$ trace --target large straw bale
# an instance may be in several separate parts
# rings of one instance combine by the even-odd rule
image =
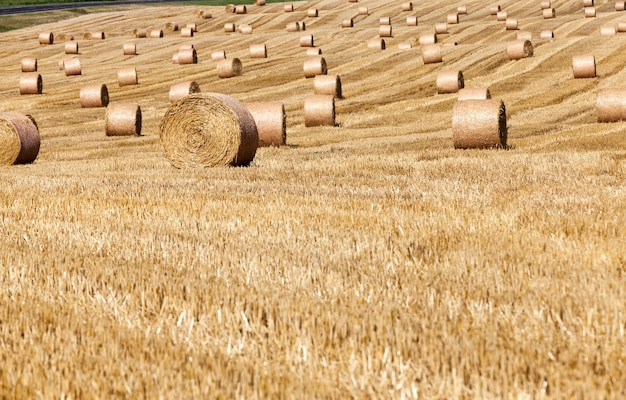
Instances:
[[[287,24],[286,29],[289,32],[295,32],[300,31],[300,26],[299,22],[295,21],[296,22],[291,22]]]
[[[379,25],[391,25],[391,18],[389,17],[380,17],[379,20]]]
[[[418,20],[417,16],[410,16],[406,17],[406,26],[418,26]]]
[[[585,18],[592,18],[596,17],[596,11],[595,7],[586,7],[584,10]]]
[[[454,147],[458,149],[483,148],[506,148],[507,134],[506,111],[504,104],[501,100],[493,99],[487,100],[473,100],[457,101],[454,106],[453,111],[453,137]]]
[[[194,36],[194,32],[192,28],[188,27],[185,27],[180,30],[181,34],[181,37],[192,37]]]
[[[243,103],[254,118],[258,134],[258,147],[280,146],[286,144],[286,115],[284,105],[281,101],[272,101],[268,102],[249,102]]]
[[[429,44],[421,46],[421,50],[423,62],[425,64],[437,63],[442,62],[442,55],[440,46],[437,44]]]
[[[64,44],[64,50],[65,54],[78,54],[79,52],[79,47],[77,42],[74,42],[72,41]]]
[[[199,84],[195,81],[189,81],[171,85],[169,93],[169,102],[175,102],[181,98],[193,93],[197,93],[201,92]]]
[[[235,5],[235,13],[238,14],[246,14],[247,12],[247,8],[245,4]]]
[[[283,8],[284,10],[284,12],[292,12],[294,11],[294,7],[293,4],[289,3],[288,4],[284,4]]]
[[[448,32],[448,27],[446,22],[441,22],[443,23],[435,23],[435,34],[447,34]]]
[[[594,0],[583,0],[583,7],[593,7],[594,5]]]
[[[505,22],[506,31],[507,30],[517,30],[518,28],[518,20],[516,19],[507,18]]]
[[[615,4],[615,11],[625,11],[626,9],[626,2],[624,1],[616,1]]]
[[[437,91],[439,94],[456,93],[464,87],[464,80],[462,72],[458,70],[443,70],[445,71],[440,71],[437,75],[436,81]]]
[[[380,25],[379,28],[379,36],[382,37],[392,37],[392,26],[390,25]]]
[[[409,1],[407,2],[403,2],[401,6],[402,10],[402,11],[406,12],[408,11],[412,11],[413,9],[413,3]]]
[[[556,10],[553,8],[542,9],[543,18],[546,19],[552,19],[556,17]]]
[[[468,13],[466,5],[458,5],[457,8],[457,13],[460,15],[466,15]]]
[[[603,123],[606,122],[613,122],[626,121],[626,89],[622,88],[613,88],[609,89],[603,89],[598,92],[596,106],[597,118],[597,122]]]
[[[358,11],[358,15],[365,15],[365,16],[369,15],[369,11],[368,7],[367,7],[361,6],[363,7],[359,7]]]
[[[367,48],[371,50],[384,50],[386,49],[386,45],[385,40],[379,37],[374,37],[376,38],[372,38],[367,41]]]
[[[252,44],[254,45],[250,45],[249,49],[251,58],[267,58],[267,48],[265,44]]]
[[[324,57],[320,56],[310,56],[305,58],[303,65],[303,69],[305,78],[311,78],[317,75],[327,75],[327,65]]]
[[[591,78],[596,77],[596,69],[595,56],[591,54],[573,55],[572,62],[572,66],[574,78]]]
[[[144,28],[136,28],[135,30],[134,28],[133,34],[135,38],[146,38],[147,34],[147,30]]]
[[[347,19],[343,19],[341,25],[342,28],[352,28],[354,25],[353,19],[351,18],[345,18]]]
[[[543,0],[545,1],[541,1],[540,6],[542,10],[544,9],[548,9],[552,8],[552,5],[550,0]]]
[[[617,32],[617,30],[615,26],[607,25],[602,25],[600,28],[600,35],[605,36],[611,36],[616,34]]]
[[[21,59],[21,71],[24,72],[37,72],[38,65],[37,62],[37,58],[33,57],[25,57]]]
[[[36,122],[32,116],[13,111],[0,113],[0,165],[29,164],[34,162],[39,152],[40,146],[40,134]]]
[[[53,44],[54,40],[54,34],[51,32],[43,32],[39,34],[38,38],[39,44],[45,45],[49,45]]]
[[[534,52],[532,44],[529,40],[515,40],[517,41],[510,42],[507,47],[507,54],[511,60],[517,60],[528,57],[532,57]]]
[[[197,64],[198,62],[197,51],[193,48],[181,48],[178,52],[178,64]]]
[[[66,76],[68,76],[81,75],[82,73],[81,64],[79,59],[77,58],[68,58],[70,59],[65,59],[63,62],[63,68]]]
[[[499,11],[496,15],[497,17],[497,21],[504,22],[505,22],[508,17],[508,13],[505,11]]]
[[[314,18],[318,17],[319,14],[318,9],[312,8],[307,10],[307,17]]]
[[[123,55],[136,55],[136,44],[134,43],[124,43],[123,46]]]
[[[242,75],[242,65],[241,61],[237,58],[233,58],[231,59],[227,59],[219,60],[216,67],[217,71],[218,78],[230,78],[236,76]]]
[[[310,48],[306,48],[306,56],[312,56],[321,55],[322,53],[322,49],[317,47],[308,47]]]
[[[163,30],[159,29],[153,29],[155,30],[151,30],[150,34],[150,38],[163,38],[164,36]]]
[[[489,11],[490,15],[497,15],[497,13],[501,11],[501,6],[499,5],[494,5],[490,7]]]
[[[104,84],[95,83],[97,84],[89,84],[81,88],[80,93],[80,101],[81,107],[85,108],[98,107],[107,107],[109,103],[109,98],[107,86]]]
[[[335,105],[334,96],[330,95],[307,95],[304,99],[304,121],[306,127],[319,126],[335,126]]]
[[[518,41],[519,40],[527,40],[531,41],[532,39],[532,32],[530,31],[525,31],[519,30],[516,35]]]
[[[105,118],[105,132],[107,136],[124,136],[141,135],[142,121],[142,115],[140,106],[133,103],[109,103]]]
[[[20,78],[19,87],[20,95],[31,94],[41,94],[43,86],[42,82],[42,78],[40,74],[36,73],[23,73]]]
[[[490,92],[488,88],[463,88],[459,90],[457,101],[474,100],[485,100],[491,98]]]
[[[446,22],[453,25],[459,23],[459,17],[458,13],[449,13],[447,16]]]
[[[229,33],[237,32],[236,31],[236,27],[234,23],[225,23],[224,26],[224,32]]]
[[[419,44],[423,46],[423,45],[436,44],[437,42],[437,37],[436,33],[424,33],[419,36]]]
[[[123,86],[134,85],[138,84],[138,79],[137,72],[135,67],[125,67],[117,70],[118,83],[119,87]]]
[[[331,95],[337,98],[342,98],[342,87],[341,80],[339,75],[316,75],[313,84],[314,94],[323,95]]]
[[[312,34],[307,34],[309,35],[304,35],[300,37],[300,47],[314,47],[314,38]]]
[[[167,22],[165,26],[167,30],[172,31],[177,31],[179,30],[179,26],[177,22]]]
[[[553,31],[549,30],[542,30],[540,33],[540,38],[543,39],[553,39],[554,37],[554,35]]]

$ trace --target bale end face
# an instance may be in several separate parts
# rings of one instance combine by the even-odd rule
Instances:
[[[39,152],[40,146],[40,134],[36,123],[33,117],[29,115],[22,114],[18,112],[5,112],[0,114],[0,165],[29,164],[34,162]]]
[[[476,149],[499,148],[506,148],[507,134],[506,109],[503,102],[499,100],[492,99],[488,100],[475,100],[457,101],[454,106],[453,113],[453,141],[455,149]]]

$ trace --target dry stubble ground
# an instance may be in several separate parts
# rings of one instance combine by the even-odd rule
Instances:
[[[505,10],[534,35],[535,57],[515,62],[508,61],[505,44],[516,36],[488,14],[489,1],[467,1],[469,14],[439,38],[444,45],[444,64],[423,66],[418,47],[399,51],[397,43],[414,42],[456,8],[457,2],[432,1],[404,14],[399,4],[384,0],[353,2],[327,0],[295,3],[296,13],[284,14],[281,3],[249,8],[248,15],[231,15],[215,6],[212,20],[197,19],[194,6],[100,9],[76,18],[0,34],[0,103],[3,109],[33,114],[40,126],[43,147],[35,164],[0,168],[0,392],[3,397],[86,398],[314,397],[399,398],[623,398],[626,387],[625,222],[626,124],[596,124],[595,100],[598,89],[623,86],[626,36],[599,37],[599,26],[626,20],[626,14],[613,12],[612,1],[598,4],[598,17],[585,19],[579,2],[553,1],[558,18],[543,21],[537,1],[500,2]],[[168,105],[169,86],[193,78],[203,90],[225,93],[244,101],[281,100],[288,114],[288,146],[259,150],[251,167],[180,171],[163,159],[157,127]],[[510,150],[453,150],[451,124],[454,95],[435,95],[435,79],[439,69],[462,69],[468,87],[489,86],[494,97],[504,99],[508,113]],[[304,128],[302,112],[303,97],[312,91],[312,82],[303,78],[299,33],[286,33],[287,22],[304,20],[324,54],[331,73],[342,75],[345,99],[337,100],[338,128]],[[143,137],[105,138],[103,109],[80,109],[78,94],[83,84],[106,82],[112,101],[139,102],[143,111]],[[65,43],[39,46],[38,32],[75,33],[84,74],[66,78],[57,66]],[[43,96],[18,96],[20,58],[37,56],[44,83]],[[133,39],[133,28],[163,28],[168,21],[197,22],[200,30],[192,40],[168,31],[163,39]],[[243,76],[219,80],[209,53],[221,49],[244,62]],[[592,51],[597,58],[599,78],[584,80],[572,79],[571,56]],[[365,42],[377,34],[380,16],[391,16],[395,31],[384,52],[368,52]],[[181,67],[170,62],[179,45],[191,42],[198,48],[199,64]],[[116,69],[135,65],[141,83],[134,87],[117,87]],[[224,22],[251,23],[253,35],[223,33]],[[267,44],[269,59],[250,59],[248,45],[261,42]],[[356,16],[358,6],[368,6],[371,15],[356,17],[354,29],[340,29],[342,19]],[[139,56],[122,56],[122,43],[136,41]],[[105,31],[105,41],[82,40],[84,32]],[[541,29],[554,29],[555,41],[537,39]],[[404,27],[405,16],[418,15],[419,27]],[[318,19],[305,17],[310,6],[320,10]]]

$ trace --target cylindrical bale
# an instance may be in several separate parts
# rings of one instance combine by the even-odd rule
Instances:
[[[490,92],[488,88],[464,88],[459,90],[458,95],[458,101],[471,100],[485,100],[491,98]]]
[[[308,9],[307,12],[307,16],[313,18],[318,17],[319,14],[317,9]]]
[[[203,10],[199,12],[199,14],[200,18],[205,19],[211,19],[212,17],[212,13],[210,11],[206,10]]]
[[[65,66],[65,62],[73,58],[74,57],[63,57],[63,58],[59,60],[58,65],[59,70],[64,70]]]
[[[286,144],[286,116],[284,104],[278,100],[274,102],[248,102],[244,104],[253,117],[257,128],[258,136],[258,147],[280,146]]]
[[[107,86],[104,84],[88,84],[90,85],[83,86],[80,91],[80,101],[81,107],[85,108],[100,107],[106,107],[109,103],[109,98]]]
[[[626,121],[626,89],[620,88],[618,89],[603,89],[598,92],[596,106],[597,118],[597,122],[602,123]]]
[[[45,45],[49,45],[53,44],[54,40],[54,36],[52,32],[43,32],[38,35],[39,44]]]
[[[530,31],[518,31],[517,34],[517,40],[532,40],[532,32]]]
[[[246,5],[236,5],[235,9],[235,13],[238,14],[245,14],[247,13],[247,9]]]
[[[505,11],[499,11],[497,14],[497,21],[504,22],[505,22],[508,17],[508,13]]]
[[[510,42],[507,47],[507,54],[511,60],[517,60],[528,57],[532,57],[534,53],[532,43],[528,40],[515,40],[517,41]]]
[[[412,11],[413,9],[413,3],[409,1],[410,2],[403,2],[401,6],[403,11],[407,12],[408,11]]]
[[[198,60],[197,53],[195,49],[196,48],[186,48],[184,49],[179,49],[178,54],[178,64],[184,65],[189,64],[197,64]]]
[[[371,50],[385,50],[386,48],[385,40],[379,37],[375,37],[368,40],[367,44],[367,48]]]
[[[392,37],[392,26],[390,25],[380,25],[379,28],[379,36],[382,37]]]
[[[150,38],[163,38],[164,34],[163,35],[163,30],[157,29],[153,29],[155,30],[151,30],[150,34]]]
[[[253,44],[255,45],[250,45],[249,49],[251,58],[267,58],[267,48],[265,44]]]
[[[104,40],[105,38],[105,33],[101,31],[97,32],[89,32],[84,35],[85,40],[86,39],[93,40]]]
[[[365,15],[365,16],[369,15],[369,12],[368,7],[359,7],[358,11],[358,15]]]
[[[266,0],[255,0],[254,3],[257,6],[265,6],[266,4]]]
[[[517,30],[518,28],[518,21],[519,20],[515,19],[508,18],[505,23],[506,30]]]
[[[300,29],[301,31],[305,31],[306,29],[306,25],[305,21],[301,21],[300,24]]]
[[[398,49],[405,50],[411,49],[413,46],[411,42],[402,42],[398,44]]]
[[[0,165],[29,164],[34,162],[39,152],[40,146],[40,134],[36,122],[32,116],[23,114],[18,112],[4,112],[0,114]]]
[[[65,41],[69,41],[74,40],[74,34],[72,33],[62,33],[56,36],[57,42],[58,40]]]
[[[284,12],[292,12],[294,11],[294,7],[293,4],[289,3],[290,4],[284,4],[284,7],[283,5]]]
[[[65,43],[64,48],[65,54],[78,54],[79,52],[78,43],[73,41],[71,42]]]
[[[213,51],[211,54],[211,60],[214,61],[219,61],[225,59],[226,59],[226,54],[224,50],[221,50],[217,51]]]
[[[490,7],[489,11],[490,15],[496,15],[497,17],[498,12],[502,11],[500,5],[494,5]]]
[[[303,69],[305,78],[311,78],[317,75],[327,75],[327,65],[324,57],[320,56],[311,56],[306,58],[303,65]]]
[[[591,18],[596,17],[596,11],[595,7],[586,7],[584,11],[586,19],[587,18]]]
[[[309,56],[314,56],[321,55],[322,53],[322,49],[317,47],[306,48],[306,55]]]
[[[224,32],[229,33],[236,32],[236,27],[234,23],[225,23],[224,26]]]
[[[123,46],[123,55],[136,55],[136,44],[134,43],[124,43]]]
[[[300,37],[300,47],[314,47],[314,39],[313,35],[304,35]]]
[[[554,37],[553,31],[549,30],[544,30],[540,32],[540,38],[543,39],[553,39]]]
[[[449,13],[447,16],[447,23],[450,24],[458,24],[459,22],[459,18],[458,13]]]
[[[202,92],[198,83],[194,81],[187,81],[189,82],[184,82],[173,85],[170,87],[169,96],[169,102],[175,102],[181,98],[193,93]]]
[[[467,6],[465,5],[459,5],[457,8],[457,13],[460,15],[466,15],[467,13]]]
[[[440,46],[437,44],[429,44],[421,46],[421,50],[423,62],[425,64],[437,63],[442,62],[442,55]]]
[[[233,58],[231,59],[224,59],[217,62],[217,74],[219,78],[230,78],[236,76],[242,75],[242,65],[241,61],[237,58]]]
[[[583,7],[593,7],[594,5],[594,0],[583,0]]]
[[[186,28],[182,28],[180,32],[181,32],[181,37],[192,37],[194,36],[194,32],[192,28],[184,27]]]
[[[77,58],[71,58],[64,61],[63,64],[64,71],[66,76],[82,75],[81,74],[81,67],[80,60]]]
[[[435,34],[446,34],[448,33],[447,28],[447,23],[443,22],[445,23],[435,23]]]
[[[617,33],[616,28],[617,27],[613,26],[604,25],[600,27],[600,35],[607,36],[615,35]]]
[[[314,94],[321,95],[331,95],[337,98],[342,98],[342,89],[341,80],[339,75],[317,75],[314,79],[313,86],[314,90]]]
[[[621,33],[626,32],[626,22],[619,22],[617,26],[617,32]]]
[[[253,33],[253,29],[251,25],[247,24],[243,24],[239,26],[239,32],[243,34],[251,34]]]
[[[304,121],[306,127],[321,126],[335,126],[335,103],[334,96],[330,95],[307,95],[304,99]]]
[[[457,70],[446,70],[444,71],[440,71],[437,75],[436,81],[437,91],[440,94],[456,93],[464,87],[464,80],[462,72]]]
[[[406,26],[418,26],[418,20],[417,16],[408,16],[406,19]]]
[[[556,12],[554,8],[547,8],[549,9],[543,9],[542,11],[544,20],[545,19],[552,19],[556,17]]]
[[[435,33],[426,33],[419,36],[419,43],[421,46],[431,44],[436,44],[437,42],[437,37]]]
[[[21,71],[24,72],[36,72],[38,67],[37,63],[37,59],[33,57],[25,57],[21,59]]]
[[[228,13],[235,13],[235,7],[237,7],[233,4],[227,4],[225,7],[225,12]]]
[[[351,28],[354,26],[353,19],[351,18],[345,18],[347,19],[343,19],[341,25],[342,28]]]
[[[575,55],[572,60],[572,65],[574,78],[591,78],[596,77],[596,66],[595,59],[594,55],[590,54],[584,54],[582,55]]]
[[[31,94],[42,94],[42,87],[43,89],[42,79],[41,75],[36,73],[26,73],[21,75],[20,79],[19,86],[20,95]]]
[[[622,1],[616,1],[615,4],[615,11],[625,11],[626,9],[626,2]]]
[[[299,22],[291,22],[287,24],[286,29],[289,32],[295,32],[300,31],[300,26]]]
[[[142,115],[140,106],[136,104],[126,103],[109,103],[106,113],[105,120],[105,130],[106,136],[126,136],[141,135],[142,121]]]
[[[135,85],[138,84],[138,80],[136,68],[132,67],[126,67],[120,69],[117,71],[118,83],[119,86]],[[180,58],[179,61],[180,63]]]
[[[165,26],[167,30],[172,31],[177,31],[179,30],[179,26],[177,22],[167,22]]]
[[[552,5],[550,0],[544,0],[543,2],[542,0],[540,4],[541,8],[542,9],[548,9],[552,8]]]
[[[389,17],[380,17],[379,20],[379,25],[391,25],[391,18]]]
[[[135,28],[133,32],[135,38],[146,38],[147,34],[147,30],[143,28]]]
[[[187,96],[172,104],[166,112],[159,127],[160,141],[164,151],[164,155],[172,165],[178,168],[195,168],[233,165],[238,166],[249,165],[253,160],[259,143],[258,132],[253,116],[244,105],[232,97],[221,94],[211,93],[195,93]]]
[[[506,110],[504,104],[501,100],[493,99],[487,100],[473,100],[457,101],[454,106],[453,111],[453,141],[455,149],[506,148],[507,132]]]

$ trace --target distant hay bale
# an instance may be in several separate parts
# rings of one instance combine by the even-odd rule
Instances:
[[[499,11],[496,15],[497,17],[497,21],[504,22],[505,22],[508,17],[508,13],[505,11]]]
[[[616,1],[615,4],[615,11],[625,11],[626,7],[626,2],[622,1]]]
[[[342,87],[341,80],[339,75],[318,75],[314,77],[313,87],[315,95],[331,95],[338,99],[342,98]]]
[[[197,14],[200,18],[205,19],[210,19],[212,18],[212,14],[210,11],[206,10],[200,10]]]
[[[175,53],[174,53],[172,57],[172,61],[174,64],[178,64],[179,63],[178,56],[178,52],[177,52]]]
[[[124,43],[123,46],[123,55],[136,55],[136,44],[134,43]]]
[[[406,12],[414,10],[413,9],[413,3],[409,1],[410,2],[403,2],[401,6],[402,11]]]
[[[609,123],[613,122],[626,121],[626,89],[620,88],[616,89],[603,89],[598,92],[596,104],[597,122],[602,123]]]
[[[306,127],[321,126],[335,126],[335,100],[333,95],[307,95],[304,99],[304,122]]]
[[[250,45],[249,49],[251,58],[267,58],[267,48],[265,44],[253,44],[255,45]]]
[[[621,33],[626,32],[626,22],[619,22],[617,26],[617,32]]]
[[[385,50],[386,48],[385,40],[379,37],[374,37],[376,38],[372,38],[367,41],[367,48],[371,50]]]
[[[354,26],[353,19],[351,18],[345,18],[347,19],[343,19],[341,25],[342,28],[351,28]]]
[[[286,29],[289,32],[295,32],[300,31],[300,26],[299,22],[291,22],[287,24]]]
[[[225,12],[228,13],[235,13],[235,8],[237,7],[233,4],[227,4],[225,7]]]
[[[464,80],[462,72],[458,70],[446,70],[438,72],[436,80],[437,92],[441,94],[457,93],[460,89],[464,88]]]
[[[37,63],[37,59],[33,57],[25,57],[21,59],[21,71],[24,72],[36,72],[38,67]]]
[[[166,29],[170,31],[177,31],[179,30],[179,26],[177,22],[167,22],[165,26]]]
[[[309,34],[308,35],[304,35],[300,37],[300,42],[299,40],[300,46],[301,47],[314,47],[314,39],[313,35]]]
[[[63,57],[63,58],[59,60],[58,65],[59,70],[64,70],[65,68],[65,62],[72,59],[74,57]]]
[[[118,82],[119,87],[123,86],[134,85],[138,84],[138,80],[136,68],[131,67],[120,68],[117,72]]]
[[[549,30],[542,30],[540,33],[540,38],[543,39],[553,39],[554,37],[553,31]]]
[[[380,17],[379,20],[379,25],[391,25],[391,18],[389,17]]]
[[[322,53],[322,49],[317,47],[306,48],[306,55],[309,56],[314,56],[321,55]]]
[[[169,102],[175,102],[181,98],[193,93],[198,93],[201,91],[200,87],[198,83],[194,81],[189,81],[171,85],[169,93]]]
[[[109,98],[107,86],[104,84],[88,84],[90,85],[83,86],[80,91],[80,101],[81,107],[85,108],[100,107],[107,107],[109,103]]]
[[[358,11],[358,15],[365,15],[365,16],[369,15],[369,12],[368,7],[359,7]]]
[[[398,49],[405,50],[411,49],[413,47],[412,43],[408,42],[402,42],[398,44]]]
[[[485,100],[491,98],[490,92],[488,88],[461,88],[458,93],[458,101],[473,100]]]
[[[218,61],[216,66],[218,78],[229,78],[241,75],[242,73],[242,65],[241,61],[237,58],[230,59],[225,59]]]
[[[517,35],[517,40],[527,40],[531,41],[532,39],[532,32],[530,31],[518,31],[516,37]]]
[[[290,4],[284,4],[284,7],[283,5],[284,12],[292,12],[294,11],[294,7],[293,4],[289,3]]]
[[[74,40],[74,34],[72,33],[63,33],[55,36],[57,40],[65,41],[69,41]]]
[[[302,21],[298,24],[300,24],[300,29],[301,31],[305,31],[306,29],[306,23],[303,21]]]
[[[506,30],[517,30],[518,28],[518,21],[519,20],[515,19],[508,18],[505,23]]]
[[[497,17],[498,12],[502,11],[500,5],[494,5],[490,7],[489,11],[490,15],[496,15]]]
[[[51,32],[43,32],[39,34],[38,38],[39,44],[44,45],[49,45],[53,44],[54,40],[54,34]]]
[[[406,19],[406,26],[418,26],[418,20],[417,16],[408,16]]]
[[[549,9],[544,9],[542,10],[543,18],[546,19],[552,19],[556,17],[556,10],[553,8],[547,8]]]
[[[310,56],[305,59],[303,65],[303,69],[305,78],[311,78],[317,75],[327,75],[327,65],[324,57],[320,56]]]
[[[585,18],[592,18],[596,17],[596,11],[595,7],[586,7],[584,11],[585,15]]]
[[[65,74],[65,76],[70,76],[81,75],[81,67],[80,60],[77,58],[68,58],[70,59],[66,59],[63,63],[63,67]]]
[[[453,136],[454,148],[461,149],[506,148],[507,133],[506,110],[504,104],[501,100],[493,99],[487,100],[472,100],[458,101],[454,104],[453,113]]]
[[[226,59],[226,54],[224,50],[221,50],[217,51],[213,51],[211,54],[211,60],[214,61],[219,61],[225,59]]]
[[[440,46],[437,44],[429,44],[421,46],[421,50],[423,62],[425,64],[437,63],[442,62],[442,55]]]
[[[36,122],[32,116],[23,114],[18,112],[4,112],[0,114],[0,165],[30,164],[34,162],[39,152],[40,146],[40,134]]]
[[[253,33],[253,29],[251,25],[247,24],[242,24],[238,27],[238,31],[243,34],[251,34]]]
[[[517,41],[510,42],[507,47],[507,54],[511,60],[518,60],[523,58],[532,57],[534,53],[532,43],[528,40],[515,40]]]
[[[572,61],[572,66],[574,78],[592,78],[596,77],[596,66],[595,59],[594,55],[590,54],[585,54],[581,55],[577,55],[573,56]]]
[[[33,94],[42,94],[42,90],[43,86],[42,79],[41,75],[36,73],[26,73],[21,75],[19,83],[19,89],[20,95]]]
[[[459,17],[458,13],[449,13],[447,16],[447,24],[458,24],[459,22]]]
[[[108,103],[105,119],[105,130],[106,136],[137,136],[141,135],[142,121],[142,115],[140,106],[132,103]]]
[[[195,48],[182,48],[184,49],[179,49],[178,54],[178,64],[184,65],[191,64],[197,64],[198,62],[197,52],[196,52]]]
[[[583,7],[593,7],[594,5],[594,0],[583,0]]]
[[[266,4],[266,0],[255,0],[254,3],[257,6],[265,6]]]
[[[286,115],[284,105],[281,101],[273,101],[269,102],[246,102],[244,105],[252,115],[256,125],[258,134],[258,147],[265,147],[274,146],[278,147],[286,144]]]
[[[540,4],[541,8],[542,9],[548,9],[552,8],[551,1],[547,0],[543,1],[542,0]]]
[[[243,166],[248,165],[253,161],[259,142],[257,127],[253,116],[244,105],[232,97],[215,93],[193,93],[170,105],[159,126],[159,135],[166,159],[176,168],[194,168],[224,166]]]
[[[307,17],[314,18],[318,17],[319,14],[317,9],[308,9],[307,12]]]
[[[437,38],[436,33],[426,33],[419,36],[419,43],[422,47],[423,45],[436,44],[437,42]]]
[[[64,47],[65,54],[78,54],[79,52],[78,42],[73,42],[73,41],[65,44]]]
[[[146,38],[147,34],[147,30],[143,28],[136,28],[135,30],[134,28],[133,34],[135,38]]]
[[[459,5],[457,8],[457,13],[461,15],[466,15],[467,13],[467,6],[465,5]]]
[[[617,27],[613,26],[604,25],[600,27],[600,35],[605,36],[611,36],[616,34],[617,32],[616,28]]]
[[[447,34],[448,32],[448,30],[447,23],[443,22],[445,23],[435,23],[435,34]]]
[[[186,28],[182,28],[180,32],[181,32],[181,37],[192,37],[194,36],[194,32],[192,28],[184,27]]]
[[[224,26],[224,32],[229,33],[237,32],[236,31],[236,27],[234,23],[225,23]]]
[[[150,38],[163,38],[164,35],[163,30],[157,29],[155,29],[150,31]]]
[[[382,37],[392,37],[392,26],[390,25],[380,25],[379,28],[379,36]]]
[[[247,9],[246,5],[242,4],[243,5],[236,5],[235,8],[235,13],[238,14],[245,14],[247,13]]]
[[[83,38],[87,40],[104,40],[105,38],[105,33],[100,31],[101,32],[88,32],[83,35]]]

